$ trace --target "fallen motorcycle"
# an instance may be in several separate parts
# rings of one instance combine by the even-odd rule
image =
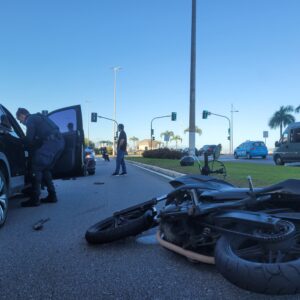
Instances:
[[[174,189],[168,194],[114,213],[113,216],[97,223],[88,229],[85,238],[90,243],[105,243],[136,235],[155,226],[159,227],[157,235],[158,240],[161,245],[191,259],[207,263],[215,263],[218,270],[227,280],[240,287],[255,292],[269,294],[292,294],[300,292],[300,180],[291,179],[266,187],[254,188],[249,176],[249,188],[239,188],[225,181],[208,176],[198,175],[187,175],[175,179],[170,182]],[[159,202],[164,202],[164,207],[158,211],[157,207]]]

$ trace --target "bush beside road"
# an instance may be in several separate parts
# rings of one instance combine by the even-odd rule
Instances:
[[[256,164],[243,162],[242,163],[236,162],[225,162],[227,173],[226,181],[227,181],[238,186],[244,187],[248,187],[247,176],[251,176],[255,186],[264,186],[274,184],[281,181],[292,178],[296,179],[300,179],[300,171],[299,167],[289,166],[281,166]],[[126,157],[127,161],[142,163],[146,165],[150,165],[159,167],[165,169],[171,170],[179,173],[188,174],[199,174],[200,172],[197,163],[193,166],[189,166],[185,167],[180,166],[179,160],[171,159],[156,159],[137,157]]]

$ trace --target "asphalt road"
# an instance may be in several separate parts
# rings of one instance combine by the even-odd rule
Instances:
[[[105,245],[91,246],[86,243],[84,236],[86,229],[98,221],[110,215],[114,211],[149,199],[157,195],[164,194],[171,190],[167,179],[128,164],[128,175],[124,177],[111,177],[115,163],[98,160],[96,175],[72,180],[59,180],[55,182],[57,188],[59,200],[58,204],[44,204],[35,208],[20,208],[21,198],[11,199],[7,223],[0,230],[0,299],[254,299],[300,299],[300,295],[294,296],[274,297],[256,294],[242,290],[226,281],[213,266],[202,264],[193,264],[184,258],[165,249],[158,245],[154,238],[155,231],[152,230],[137,238],[129,238],[125,240]],[[35,222],[46,217],[50,218],[41,231],[35,231],[31,228]]]

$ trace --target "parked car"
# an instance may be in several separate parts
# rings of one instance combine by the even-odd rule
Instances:
[[[28,151],[25,148],[23,142],[25,135],[21,127],[13,116],[4,106],[0,104],[0,227],[3,226],[7,217],[8,207],[8,199],[17,193],[24,192],[30,188],[30,168]],[[84,138],[81,109],[79,105],[56,110],[47,115],[57,124],[61,131],[65,140],[65,149],[60,158],[57,162],[53,170],[53,178],[75,177],[82,174],[84,169],[83,156],[83,149]],[[68,129],[68,123],[73,123],[73,132]]]
[[[93,149],[88,147],[85,150],[85,155],[84,162],[85,172],[89,174],[89,175],[93,175],[95,174],[96,166],[95,153]]]
[[[281,138],[278,142],[275,143],[275,147],[276,147],[273,153],[273,159],[276,165],[283,165],[287,162],[300,162],[300,122],[296,122],[291,124],[285,129]]]
[[[234,149],[234,155],[235,159],[237,159],[241,157],[244,157],[250,159],[253,157],[261,157],[264,159],[267,157],[268,153],[267,147],[266,147],[264,142],[262,141],[246,141]]]
[[[207,156],[211,156],[214,152],[217,146],[215,145],[204,145],[203,147],[198,150],[197,156],[201,156],[202,155],[206,152],[209,155]]]

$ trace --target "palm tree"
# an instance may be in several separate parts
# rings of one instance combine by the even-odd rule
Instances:
[[[268,125],[271,129],[275,129],[278,127],[280,127],[280,137],[281,139],[282,135],[283,126],[286,126],[290,124],[291,123],[295,122],[295,118],[293,115],[289,114],[294,111],[293,106],[289,105],[287,106],[281,106],[279,110],[280,111],[275,112],[271,118]]]
[[[300,111],[300,104],[295,110],[296,113],[299,113]]]
[[[202,131],[199,127],[195,126],[195,133],[196,133],[200,135],[202,135]],[[188,127],[187,129],[184,130],[184,135],[185,133],[190,131]]]
[[[174,132],[172,131],[168,131],[168,130],[166,131],[161,133],[160,136],[160,137],[164,137],[164,138],[166,142],[166,147],[168,147],[168,143],[171,136],[172,137],[174,136]]]
[[[171,137],[170,141],[175,141],[176,145],[176,150],[177,148],[178,141],[182,142],[182,138],[178,135],[173,135],[175,136]]]
[[[130,137],[129,140],[133,142],[134,150],[136,149],[136,143],[139,139],[137,137],[133,136],[134,137]]]

